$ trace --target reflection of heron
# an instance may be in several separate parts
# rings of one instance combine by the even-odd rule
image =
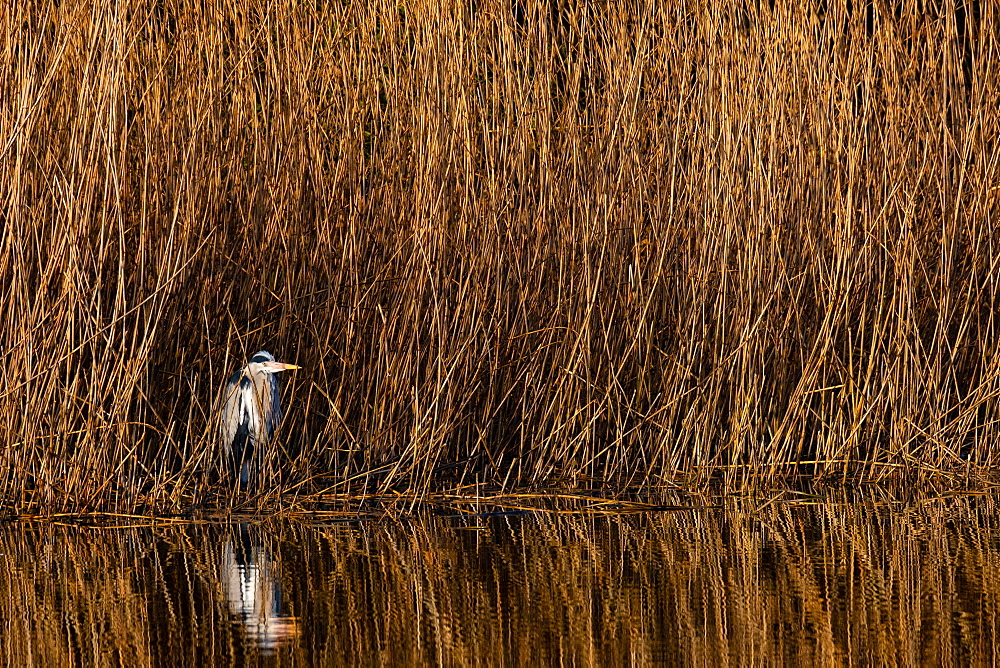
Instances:
[[[225,592],[233,621],[237,623],[249,639],[262,649],[269,652],[294,640],[300,633],[298,619],[290,616],[285,608],[280,581],[274,571],[274,565],[270,552],[264,545],[259,535],[253,533],[248,524],[242,523],[235,527],[235,536],[228,537],[223,544],[222,561]]]
[[[301,368],[295,365],[277,362],[269,352],[261,351],[256,353],[244,367],[233,374],[226,385],[220,421],[220,426],[223,448],[231,463],[234,471],[238,471],[240,489],[246,489],[250,476],[250,462],[259,452],[259,447],[269,441],[281,420],[282,415],[278,382],[273,374],[280,371]]]

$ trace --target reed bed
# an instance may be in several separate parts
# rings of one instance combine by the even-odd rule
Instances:
[[[268,451],[261,488],[272,492],[354,488],[384,494],[484,482],[510,489],[580,482],[753,486],[800,474],[823,480],[947,480],[963,486],[989,477],[1000,456],[997,233],[1000,22],[991,3],[904,4],[892,10],[856,3],[702,3],[376,2],[371,3],[24,1],[0,9],[0,323],[0,500],[12,512],[187,507],[211,502],[220,476],[211,407],[225,378],[258,348],[303,366],[285,387],[286,423]]]

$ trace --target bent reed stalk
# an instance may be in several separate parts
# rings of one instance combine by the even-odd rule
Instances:
[[[992,4],[902,8],[893,13],[841,2],[811,7],[781,2],[758,8],[739,2],[599,6],[521,1],[510,3],[214,3],[75,1],[14,3],[0,11],[0,184],[3,384],[0,388],[0,498],[8,509],[170,508],[210,502],[219,474],[210,406],[230,372],[261,347],[305,368],[284,390],[286,420],[266,457],[263,490],[364,486],[368,491],[425,490],[444,482],[536,487],[560,480],[757,484],[791,474],[856,481],[946,475],[965,484],[997,467],[999,381],[997,249],[998,17]]]

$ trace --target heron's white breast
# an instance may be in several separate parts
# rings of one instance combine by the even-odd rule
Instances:
[[[263,433],[262,426],[262,399],[258,396],[253,382],[241,383],[241,398],[240,405],[243,418],[246,422],[252,438],[258,441]]]

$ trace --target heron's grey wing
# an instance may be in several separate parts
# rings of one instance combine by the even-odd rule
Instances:
[[[265,415],[265,422],[267,434],[269,439],[273,436],[282,418],[282,409],[280,403],[280,388],[278,380],[273,374],[268,374],[267,378],[269,386],[265,392],[265,402],[267,403]]]
[[[229,454],[242,419],[240,404],[241,397],[240,386],[242,375],[242,370],[237,370],[226,384],[222,398],[219,419],[219,429],[225,453]]]

